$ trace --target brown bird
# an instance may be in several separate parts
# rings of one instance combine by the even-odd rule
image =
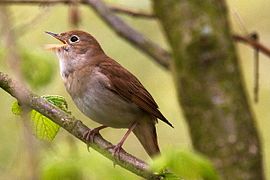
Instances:
[[[121,128],[128,128],[128,130],[122,139],[114,148],[114,153],[118,153],[124,142],[130,133],[132,131],[139,140],[146,151],[151,157],[160,153],[158,145],[155,125],[158,118],[172,127],[174,126],[165,118],[159,110],[157,105],[153,98],[136,77],[114,60],[106,55],[97,41],[94,37],[87,33],[79,30],[75,30],[58,34],[50,32],[45,32],[64,43],[60,45],[50,45],[48,48],[56,52],[60,62],[60,70],[66,89],[81,112],[93,120],[101,124],[101,126],[86,133],[84,137],[89,141],[93,141],[93,137],[102,129],[106,127]]]

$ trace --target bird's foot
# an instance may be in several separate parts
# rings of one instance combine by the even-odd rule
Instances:
[[[135,122],[131,124],[131,126],[120,141],[117,145],[106,148],[108,149],[112,149],[112,154],[115,158],[116,157],[117,160],[120,160],[120,152],[122,149],[123,151],[122,146],[129,135],[136,126],[137,124],[137,122]],[[115,161],[114,164],[115,166]]]
[[[118,143],[120,144],[118,144],[113,147],[112,154],[114,156],[118,158],[116,159],[120,159],[120,152],[122,149],[122,144]]]
[[[87,148],[89,152],[89,144],[93,143],[94,141],[94,137],[100,133],[98,132],[102,129],[106,128],[108,126],[101,126],[96,128],[95,128],[91,130],[90,129],[84,132],[83,137],[83,139],[85,139],[87,143]]]
[[[122,146],[123,144],[122,143],[118,143],[118,144],[114,146],[115,145],[110,146],[106,148],[107,150],[112,149],[112,156],[116,158],[115,159],[113,162],[114,167],[115,166],[118,159],[119,162],[120,158],[120,151],[123,150]]]

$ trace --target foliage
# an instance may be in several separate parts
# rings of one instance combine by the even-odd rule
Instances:
[[[30,113],[31,120],[34,134],[37,138],[42,140],[51,141],[54,139],[58,132],[60,128],[61,127],[57,124],[56,124],[48,118],[45,116],[34,110],[31,110]],[[62,96],[54,95],[48,95],[44,96],[41,96],[51,103],[61,109],[66,112],[68,112],[68,108],[67,104],[65,100]],[[21,115],[22,111],[22,109],[17,101],[13,103],[12,108],[12,112],[16,115]]]
[[[193,152],[173,149],[162,153],[162,156],[156,157],[152,163],[151,162],[151,167],[154,172],[157,172],[164,175],[167,179],[177,179],[200,180],[218,180],[219,178],[213,166],[210,162],[210,161],[201,155]]]
[[[23,78],[34,88],[38,88],[46,85],[51,81],[55,71],[55,69],[52,63],[52,60],[47,58],[46,57],[43,53],[39,52],[40,53],[36,53],[32,51],[26,50],[21,51],[22,61],[21,67]]]
[[[68,158],[70,159],[64,160],[61,161],[61,160],[50,162],[52,163],[48,163],[42,171],[41,175],[41,179],[46,180],[58,179],[73,180],[78,180],[83,179],[83,176],[81,170],[81,164],[78,164],[77,159],[73,158],[73,159]]]

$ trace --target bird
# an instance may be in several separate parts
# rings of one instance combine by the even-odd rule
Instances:
[[[130,72],[113,59],[106,55],[99,43],[91,34],[80,30],[73,30],[61,33],[45,32],[60,41],[62,44],[51,44],[47,46],[47,49],[54,51],[59,59],[60,71],[61,76],[64,82],[65,87],[78,109],[86,116],[102,125],[84,133],[83,137],[89,142],[93,141],[94,136],[98,134],[100,130],[108,127],[117,128],[127,128],[128,130],[118,144],[114,146],[113,153],[119,153],[125,141],[131,132],[133,132],[149,156],[153,157],[161,153],[160,152],[157,138],[156,125],[158,118],[173,128],[173,126],[164,116],[160,111],[157,104],[151,95],[137,78]]]

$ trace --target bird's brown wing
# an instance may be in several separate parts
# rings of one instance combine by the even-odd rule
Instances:
[[[166,123],[172,127],[173,127],[171,123],[166,119],[158,109],[158,106],[151,95],[150,94],[139,81],[137,78],[119,64],[115,61],[107,57],[106,61],[101,62],[98,66],[100,66],[100,71],[107,76],[110,80],[110,87],[108,87],[110,90],[117,94],[125,100],[131,103],[135,103],[138,107],[147,112],[153,116],[161,120]]]

